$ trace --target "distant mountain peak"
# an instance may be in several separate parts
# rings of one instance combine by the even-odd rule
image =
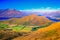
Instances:
[[[2,18],[2,17],[4,18],[7,17],[5,18],[14,17],[12,18],[17,17],[22,17],[23,12],[22,14],[22,12],[15,9],[5,9],[4,11],[3,9],[1,13],[0,11],[0,18]]]

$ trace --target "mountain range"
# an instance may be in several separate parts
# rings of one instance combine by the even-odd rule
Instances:
[[[59,11],[49,12],[45,13],[44,16],[46,16],[48,19],[58,22],[60,21],[60,11],[58,10]]]
[[[21,11],[14,9],[0,9],[0,18],[9,18],[20,17],[18,18],[25,16],[32,14],[35,14],[37,15],[38,13],[39,12],[30,12],[26,11],[28,12],[22,11]],[[36,14],[36,13],[37,13],[37,14]]]
[[[8,10],[10,9],[6,9],[2,11],[0,11],[0,18],[8,18],[15,17],[19,17],[24,16],[21,14],[23,13],[14,9]]]
[[[60,21],[60,11],[58,10],[59,11],[49,12],[37,12],[25,11],[21,11],[14,9],[0,9],[0,20],[6,20],[12,18],[20,18],[30,15],[35,14],[39,16],[44,16],[50,20],[54,20],[52,21],[56,22]]]

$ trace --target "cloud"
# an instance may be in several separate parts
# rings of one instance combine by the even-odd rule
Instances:
[[[45,8],[43,7],[42,7],[38,9],[29,9],[19,10],[22,11],[26,11],[37,12],[55,12],[60,10],[60,8],[54,9],[50,7]]]

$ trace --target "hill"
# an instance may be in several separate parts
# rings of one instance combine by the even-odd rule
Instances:
[[[44,16],[38,16],[34,14],[20,18],[11,18],[10,20],[6,20],[2,22],[5,23],[12,24],[25,25],[32,25],[35,26],[33,25],[39,26],[47,24],[53,21],[49,20]]]
[[[18,37],[12,40],[60,40],[60,22],[55,22],[57,23],[54,23],[51,25],[47,27],[43,28],[41,28],[27,36],[23,37],[25,36],[21,37]]]

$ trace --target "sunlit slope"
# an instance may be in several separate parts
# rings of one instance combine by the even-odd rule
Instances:
[[[18,37],[13,40],[60,40],[60,22],[55,22],[57,23],[54,23],[51,25],[47,27],[43,28],[41,28],[27,36],[23,37]]]
[[[47,27],[39,29],[38,28],[39,33],[40,31],[45,32],[50,30],[59,29],[60,27],[60,22],[55,22],[57,23],[54,23],[51,25]]]

